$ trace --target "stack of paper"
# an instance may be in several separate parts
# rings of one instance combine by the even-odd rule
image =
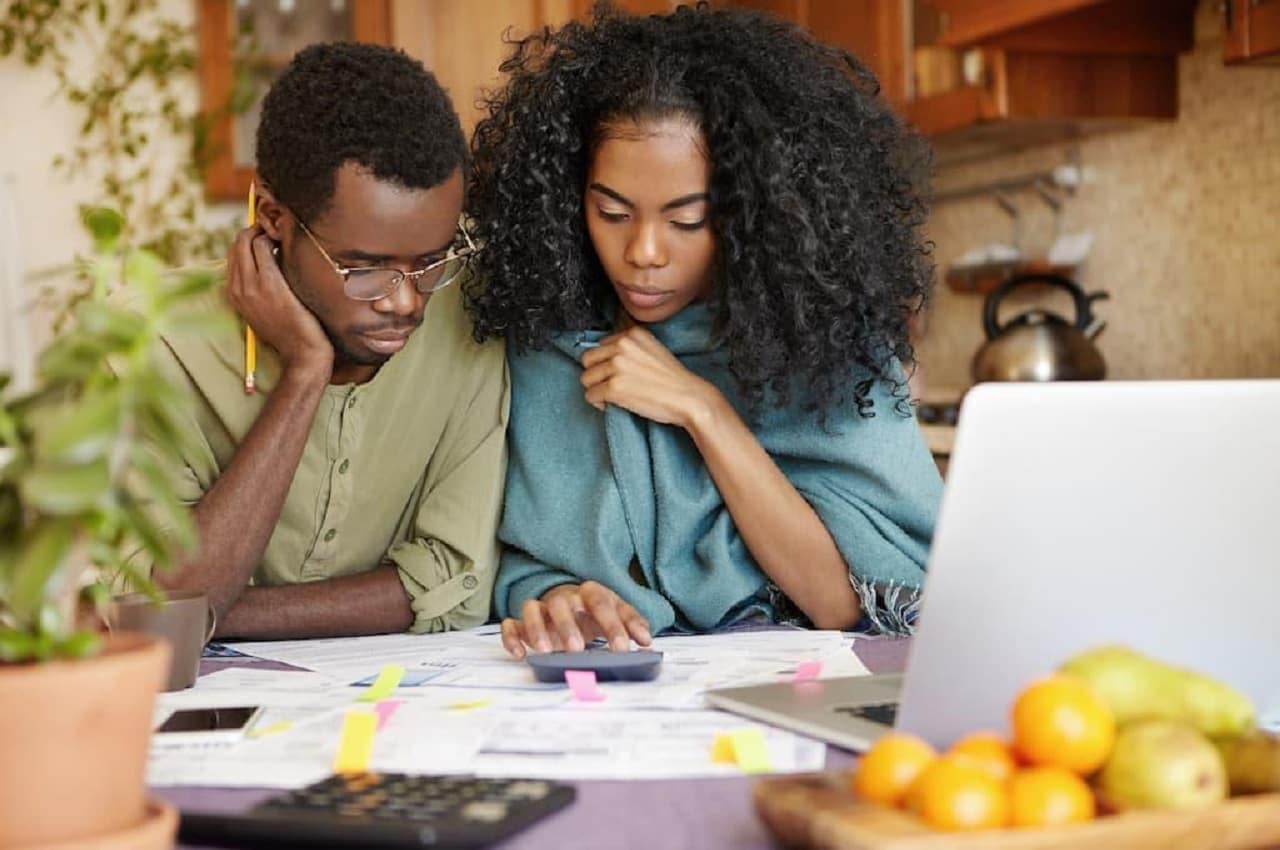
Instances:
[[[347,712],[375,709],[370,702],[357,702],[388,664],[403,668],[391,710],[380,712],[369,765],[374,770],[571,779],[646,779],[738,775],[740,766],[711,758],[716,739],[753,728],[762,734],[770,771],[791,772],[822,769],[826,757],[824,744],[706,707],[702,695],[709,688],[793,679],[804,661],[804,675],[845,676],[867,673],[851,649],[852,637],[836,632],[771,630],[656,638],[653,648],[665,653],[662,672],[654,682],[599,683],[600,701],[578,702],[565,684],[537,683],[528,665],[505,654],[494,626],[438,635],[390,635],[342,639],[235,644],[239,652],[301,668],[293,671],[238,666],[202,677],[193,688],[160,696],[156,722],[179,708],[257,705],[266,709],[247,736],[231,743],[169,743],[156,735],[149,770],[150,784],[294,788],[325,777],[332,769]]]

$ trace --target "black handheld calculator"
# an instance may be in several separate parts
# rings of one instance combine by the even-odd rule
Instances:
[[[571,803],[576,790],[570,785],[540,780],[484,779],[469,777],[366,773],[333,776],[305,788],[270,798],[249,811],[234,815],[182,812],[178,835],[182,843],[225,847],[272,848],[481,848],[499,841]]]

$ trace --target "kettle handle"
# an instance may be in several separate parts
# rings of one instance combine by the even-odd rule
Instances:
[[[983,326],[988,340],[995,339],[1005,329],[999,324],[998,313],[1000,303],[1010,291],[1025,284],[1040,283],[1056,286],[1066,291],[1072,298],[1075,306],[1076,316],[1074,326],[1083,332],[1093,324],[1092,301],[1109,298],[1109,293],[1102,291],[1086,294],[1076,282],[1064,276],[1050,273],[1026,273],[1012,276],[994,289],[988,296],[984,304]]]

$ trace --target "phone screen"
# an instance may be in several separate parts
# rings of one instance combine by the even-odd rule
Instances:
[[[225,731],[240,730],[247,726],[260,709],[256,706],[243,706],[227,708],[179,710],[170,715],[155,732],[159,733]]]

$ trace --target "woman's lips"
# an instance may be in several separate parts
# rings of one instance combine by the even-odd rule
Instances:
[[[618,287],[620,298],[629,305],[638,309],[651,309],[659,306],[670,298],[674,294],[668,291],[634,288],[619,283]]]

